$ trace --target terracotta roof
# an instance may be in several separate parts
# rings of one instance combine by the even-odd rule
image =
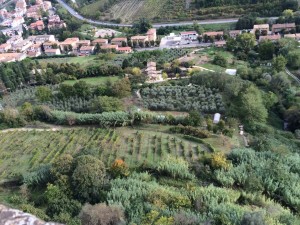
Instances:
[[[60,49],[47,49],[46,48],[45,53],[55,53]]]
[[[280,29],[291,28],[295,28],[296,27],[295,23],[288,23],[284,24],[273,24],[272,29],[277,29],[282,28]]]
[[[127,41],[127,38],[123,37],[118,37],[120,38],[114,38],[110,41],[113,42],[126,41]]]
[[[203,33],[203,35],[212,36],[222,35],[225,33],[222,31],[218,31],[220,32],[207,32]]]
[[[253,28],[256,29],[269,29],[269,24],[255,24]]]
[[[156,33],[156,29],[154,28],[152,28],[148,30],[147,33],[148,34],[152,34]]]
[[[82,46],[80,49],[80,51],[90,51],[94,50],[95,47],[93,46]]]
[[[240,34],[241,32],[241,30],[231,30],[230,29],[229,34]]]
[[[266,40],[277,40],[281,39],[281,35],[270,35],[266,36],[261,36],[259,37],[259,41]]]
[[[107,43],[108,41],[108,39],[96,39],[91,42],[95,43]]]
[[[145,36],[132,36],[131,39],[136,40],[141,40],[146,39],[149,37]]]
[[[0,45],[1,50],[3,47],[3,49],[9,46],[11,46],[11,44],[5,43],[4,43]]]
[[[112,45],[109,44],[101,46],[101,49],[118,49],[118,46],[116,45]]]

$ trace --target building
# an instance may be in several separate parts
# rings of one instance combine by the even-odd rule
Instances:
[[[58,48],[56,49],[45,49],[45,51],[44,51],[47,56],[49,56],[60,55],[61,53],[60,49]]]
[[[286,34],[285,33],[284,38],[291,38],[299,41],[300,39],[300,33],[296,33],[298,34]]]
[[[55,39],[54,35],[35,35],[33,36],[29,36],[28,39],[29,40],[33,43],[42,43],[47,42],[51,41],[49,42],[54,42],[55,40]]]
[[[164,79],[162,79],[162,75],[161,71],[157,71],[156,66],[156,62],[147,62],[147,69],[146,67],[145,71],[147,74],[147,80],[150,82],[159,81]]]
[[[49,30],[54,29],[59,29],[64,28],[66,27],[66,23],[62,20],[60,18],[58,15],[51,15],[53,16],[49,16],[48,19],[48,28]]]
[[[59,48],[59,42],[53,41],[47,41],[49,42],[44,42],[43,45],[44,50],[49,49],[55,49]]]
[[[26,53],[28,49],[32,46],[32,42],[31,42],[28,40],[25,40],[21,41],[17,43],[12,44],[12,48],[11,48],[13,52],[22,52]]]
[[[216,38],[214,37],[220,36],[222,38],[224,34],[224,32],[223,31],[220,31],[216,32],[207,32],[203,33],[203,36],[211,37]]]
[[[101,46],[107,44],[108,44],[108,39],[94,39],[96,40],[92,41],[92,45],[96,45],[99,44]]]
[[[240,30],[230,30],[228,34],[230,35],[228,36],[234,39],[243,32]]]
[[[80,40],[76,43],[76,47],[79,48],[82,46],[90,46],[91,42],[90,40]]]
[[[0,47],[0,53],[4,53],[11,49],[11,47],[12,47],[10,43],[3,43],[5,44],[1,44]]]
[[[270,28],[269,24],[257,24],[253,26],[253,33],[256,33],[256,31],[259,31],[261,34],[263,31],[269,33]]]
[[[6,43],[11,44],[13,44],[23,41],[23,38],[19,36],[12,36],[11,38],[6,41]]]
[[[19,12],[23,15],[25,14],[27,10],[26,8],[27,4],[26,6],[26,1],[24,0],[18,0],[16,3],[15,7],[15,11],[18,12]]]
[[[81,55],[89,55],[94,53],[95,46],[82,46],[79,51]]]
[[[185,32],[180,32],[180,35],[183,40],[190,40],[194,41],[192,40],[197,40],[198,34],[196,31],[189,31]]]
[[[214,114],[213,123],[215,124],[219,123],[221,116],[221,114],[217,113]]]
[[[137,42],[137,43],[141,42],[146,43],[144,42],[149,41],[148,36],[132,36],[131,39],[132,42]]]
[[[24,53],[4,53],[0,54],[0,62],[11,62],[20,61],[26,58],[27,55]]]
[[[288,23],[284,24],[273,24],[272,27],[272,31],[273,33],[284,32],[288,32],[296,29],[296,27],[295,23]]]
[[[39,20],[35,22],[30,24],[29,27],[30,29],[35,30],[42,31],[45,27],[43,20]]]
[[[44,10],[47,11],[51,9],[52,9],[52,3],[49,1],[43,1],[42,5],[43,5]]]
[[[122,47],[122,44],[125,43],[126,43],[127,46],[127,38],[123,37],[118,37],[120,38],[113,38],[111,41],[111,45],[116,45],[120,47]]]
[[[156,41],[157,37],[156,33],[156,29],[154,28],[152,28],[147,31],[147,36],[149,41]]]
[[[132,48],[130,47],[118,47],[118,52],[123,53],[131,53],[132,52]]]
[[[70,48],[70,45],[72,49],[75,49],[76,47],[77,42],[79,42],[79,38],[75,37],[71,38],[68,38],[64,41],[60,43],[61,49],[64,50],[66,48]]]
[[[261,36],[259,38],[259,42],[266,41],[264,40],[269,40],[273,42],[275,42],[279,40],[280,38],[281,40],[281,35],[279,34],[275,35],[273,35]]]
[[[11,27],[16,27],[24,23],[25,21],[23,17],[16,17],[12,20],[11,25]]]
[[[27,9],[26,16],[26,17],[31,18],[33,18],[37,20],[41,19],[42,15],[41,16],[41,12],[45,11],[44,6],[42,5],[35,5],[31,6],[31,7]]]
[[[222,48],[226,46],[226,41],[224,40],[220,40],[222,41],[215,41],[214,44],[217,48],[218,47]]]
[[[107,51],[116,50],[114,51],[118,50],[119,46],[118,48],[118,45],[114,45],[108,44],[107,45],[103,45],[101,46],[101,50],[109,50]]]

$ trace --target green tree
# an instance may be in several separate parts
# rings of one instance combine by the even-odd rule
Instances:
[[[100,192],[103,186],[106,174],[106,170],[103,162],[96,158],[90,155],[84,155],[80,156],[76,159],[74,171],[72,175],[72,182],[74,189],[75,194],[80,201],[84,202],[88,201],[89,202],[95,202],[99,201],[100,197]]]
[[[121,98],[129,96],[131,93],[131,86],[130,82],[128,78],[123,78],[123,79],[116,81],[112,86],[112,92],[114,96]]]
[[[259,122],[263,123],[267,121],[266,120],[268,116],[267,110],[264,104],[263,105],[263,101],[261,93],[259,89],[253,85],[251,85],[245,90],[240,94],[238,102],[238,109],[236,109],[236,112],[244,123],[251,124],[255,122]]]
[[[77,96],[83,97],[86,98],[90,96],[91,94],[91,89],[89,85],[84,81],[78,81],[80,82],[76,82],[73,86],[75,92]]]
[[[273,43],[274,42],[272,42],[268,40],[266,41],[262,41],[259,45],[258,49],[259,55],[262,60],[268,60],[272,59],[275,51],[275,47]]]
[[[31,103],[27,102],[26,102],[22,105],[21,110],[21,114],[28,120],[33,120],[34,116],[34,111]]]
[[[194,30],[200,35],[204,33],[205,30],[204,29],[201,25],[196,22],[194,22],[193,25]]]
[[[38,86],[36,90],[35,95],[38,100],[38,101],[43,102],[47,102],[51,101],[53,96],[52,93],[51,89],[47,87],[43,86]]]
[[[273,64],[274,69],[278,72],[284,71],[287,64],[287,61],[285,57],[281,55],[280,55],[276,57],[274,57],[273,61],[272,65]]]
[[[140,18],[138,22],[134,23],[133,27],[136,31],[138,33],[146,33],[152,26],[148,19],[144,18]]]
[[[225,57],[219,54],[218,54],[214,57],[213,62],[215,65],[218,65],[222,67],[226,67],[227,65],[227,61]]]
[[[255,35],[251,33],[244,33],[240,35],[239,34],[237,38],[236,37],[238,48],[242,50],[243,52],[248,53],[249,53],[250,50],[252,50],[256,43]]]
[[[103,113],[101,112],[122,111],[123,109],[123,105],[122,103],[118,98],[105,96],[100,96],[98,97],[92,101],[91,106],[92,111],[94,112]]]
[[[294,69],[299,69],[300,67],[300,52],[298,51],[293,51],[289,53],[288,52],[287,58],[287,62],[288,66]]]

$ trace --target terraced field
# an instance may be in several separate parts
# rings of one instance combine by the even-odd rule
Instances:
[[[132,167],[138,166],[144,163],[156,163],[166,155],[168,154],[180,156],[190,161],[197,160],[207,149],[202,145],[166,133],[143,130],[138,131],[134,129],[122,128],[115,130],[110,130],[94,128],[76,128],[72,129],[64,129],[56,131],[11,131],[0,134],[0,178],[9,178],[27,171],[43,163],[50,163],[61,154],[65,153],[76,154],[85,149],[92,149],[96,151],[100,159],[109,166],[116,158],[122,158]]]

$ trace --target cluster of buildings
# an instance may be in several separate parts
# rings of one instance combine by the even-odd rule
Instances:
[[[199,36],[196,31],[192,31],[182,32],[178,35],[172,33],[168,36],[162,39],[162,44],[169,42],[173,43],[175,45],[185,42],[189,44],[190,41],[196,41],[200,36],[203,42],[205,42],[213,40],[214,45],[217,47],[223,47],[226,45],[226,41],[224,37],[225,34],[234,39],[245,31],[241,30],[231,30],[226,33],[222,31],[212,32],[206,32]],[[287,23],[283,24],[273,24],[270,28],[270,24],[264,24],[254,25],[253,29],[246,31],[259,35],[259,42],[265,40],[276,41],[284,37],[293,38],[298,41],[300,41],[300,33],[296,34],[296,27],[295,23]]]
[[[7,11],[5,8],[0,10],[0,17],[1,21],[0,26],[9,27],[2,32],[6,35],[12,36],[16,33],[22,35],[23,27],[28,30],[28,29],[40,31],[44,30],[46,27],[44,23],[43,12],[48,12],[49,16],[48,17],[48,26],[47,24],[49,30],[53,29],[57,29],[66,27],[65,22],[57,15],[55,13],[52,9],[53,9],[51,1],[36,0],[34,5],[28,6],[25,0],[17,0],[15,5],[15,9],[12,11]],[[24,17],[28,18],[32,18],[34,22],[27,27],[24,23],[25,23]]]

